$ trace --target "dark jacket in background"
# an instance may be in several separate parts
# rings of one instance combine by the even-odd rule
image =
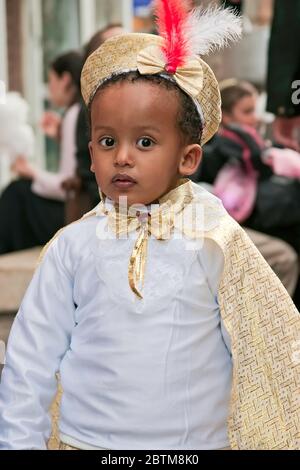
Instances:
[[[274,13],[269,50],[269,57],[267,89],[268,97],[268,110],[278,116],[291,117],[300,115],[300,104],[293,104],[292,97],[296,90],[292,88],[292,83],[296,80],[300,80],[300,0],[275,0]],[[300,92],[297,96],[300,97]],[[298,89],[300,90],[299,84]]]
[[[222,4],[223,4],[224,7],[228,8],[234,8],[235,10],[238,14],[242,13],[243,7],[243,0],[241,0],[238,2],[233,1],[229,0],[223,0]]]
[[[196,182],[202,181],[213,185],[219,172],[226,163],[238,163],[243,164],[243,151],[242,146],[230,139],[219,134],[216,134],[210,142],[203,147],[203,157],[200,165],[196,173],[192,176],[192,180]],[[236,133],[238,137],[244,141],[250,150],[252,164],[259,174],[261,179],[265,179],[270,177],[272,173],[270,167],[264,164],[261,157],[261,149],[250,135],[238,126],[232,126],[229,128]]]

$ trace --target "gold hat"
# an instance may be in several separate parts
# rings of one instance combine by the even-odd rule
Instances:
[[[207,52],[215,48],[224,46],[229,39],[235,39],[239,34],[240,25],[239,20],[235,15],[227,10],[219,9],[211,9],[207,11],[196,9],[191,14],[187,14],[186,19],[190,26],[188,34],[191,43],[200,43],[197,49],[190,50],[190,54],[186,54],[185,60],[178,60],[179,65],[171,69],[166,52],[167,35],[165,31],[160,37],[152,34],[132,33],[110,38],[88,58],[83,68],[81,79],[82,94],[86,105],[90,105],[99,87],[113,76],[127,72],[137,71],[142,74],[157,74],[175,82],[178,86],[192,98],[202,119],[203,129],[201,144],[205,143],[217,132],[221,119],[221,99],[218,83],[212,69],[195,52]],[[207,32],[209,20],[211,25],[210,31],[195,38],[191,32],[200,28]],[[180,8],[176,1],[172,8]]]
[[[112,76],[131,71],[140,71],[141,66],[140,61],[142,51],[151,51],[149,47],[156,46],[158,52],[163,42],[161,37],[150,34],[144,34],[132,33],[111,38],[107,41],[89,57],[83,69],[81,81],[82,93],[86,105],[89,105],[99,87],[108,79]],[[219,126],[221,118],[221,101],[218,83],[210,67],[201,59],[197,58],[202,67],[203,73],[203,86],[199,94],[195,97],[199,104],[203,114],[204,126],[202,138],[203,144],[209,140],[216,132]],[[164,73],[164,68],[160,71]]]

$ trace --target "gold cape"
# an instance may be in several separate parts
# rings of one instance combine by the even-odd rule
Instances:
[[[233,376],[230,407],[228,415],[228,432],[231,448],[235,450],[293,450],[300,449],[300,315],[282,284],[243,230],[227,213],[223,213],[216,227],[204,232],[204,236],[214,241],[222,250],[224,257],[224,269],[220,282],[218,299],[222,318],[231,338],[231,343],[233,366]],[[48,445],[49,449],[57,449],[59,444],[57,425],[59,410],[59,393],[52,407],[54,430]],[[97,212],[93,211],[86,216],[95,216]]]

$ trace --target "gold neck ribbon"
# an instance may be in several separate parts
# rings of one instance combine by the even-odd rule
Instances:
[[[170,238],[175,226],[175,219],[183,212],[184,208],[192,202],[194,195],[191,181],[187,179],[181,179],[175,189],[174,189],[159,199],[159,205],[150,212],[139,211],[138,206],[134,206],[127,211],[127,209],[118,204],[114,204],[112,209],[108,211],[105,201],[105,195],[101,194],[102,200],[99,206],[99,213],[107,216],[109,229],[116,234],[116,238],[123,238],[131,232],[138,231],[139,233],[132,252],[129,262],[128,277],[130,288],[139,299],[143,298],[138,287],[144,288],[145,272],[147,257],[149,236],[153,236],[158,240],[166,240]]]

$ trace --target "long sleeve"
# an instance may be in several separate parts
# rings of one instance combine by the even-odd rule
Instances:
[[[32,185],[32,189],[34,193],[42,197],[59,200],[64,200],[66,195],[61,185],[67,179],[74,176],[76,171],[76,134],[77,122],[80,108],[80,104],[74,104],[68,111],[63,119],[61,137],[61,146],[60,151],[61,157],[58,174],[43,170],[36,170],[36,174]]]
[[[5,364],[0,387],[0,449],[13,450],[46,449],[46,444],[51,432],[51,424],[48,411],[56,392],[56,374],[59,370],[61,361],[69,347],[72,331],[74,327],[74,316],[75,308],[73,298],[73,285],[71,275],[61,260],[66,258],[64,241],[58,238],[50,246],[41,265],[37,270],[27,292],[15,321],[9,338]]]

